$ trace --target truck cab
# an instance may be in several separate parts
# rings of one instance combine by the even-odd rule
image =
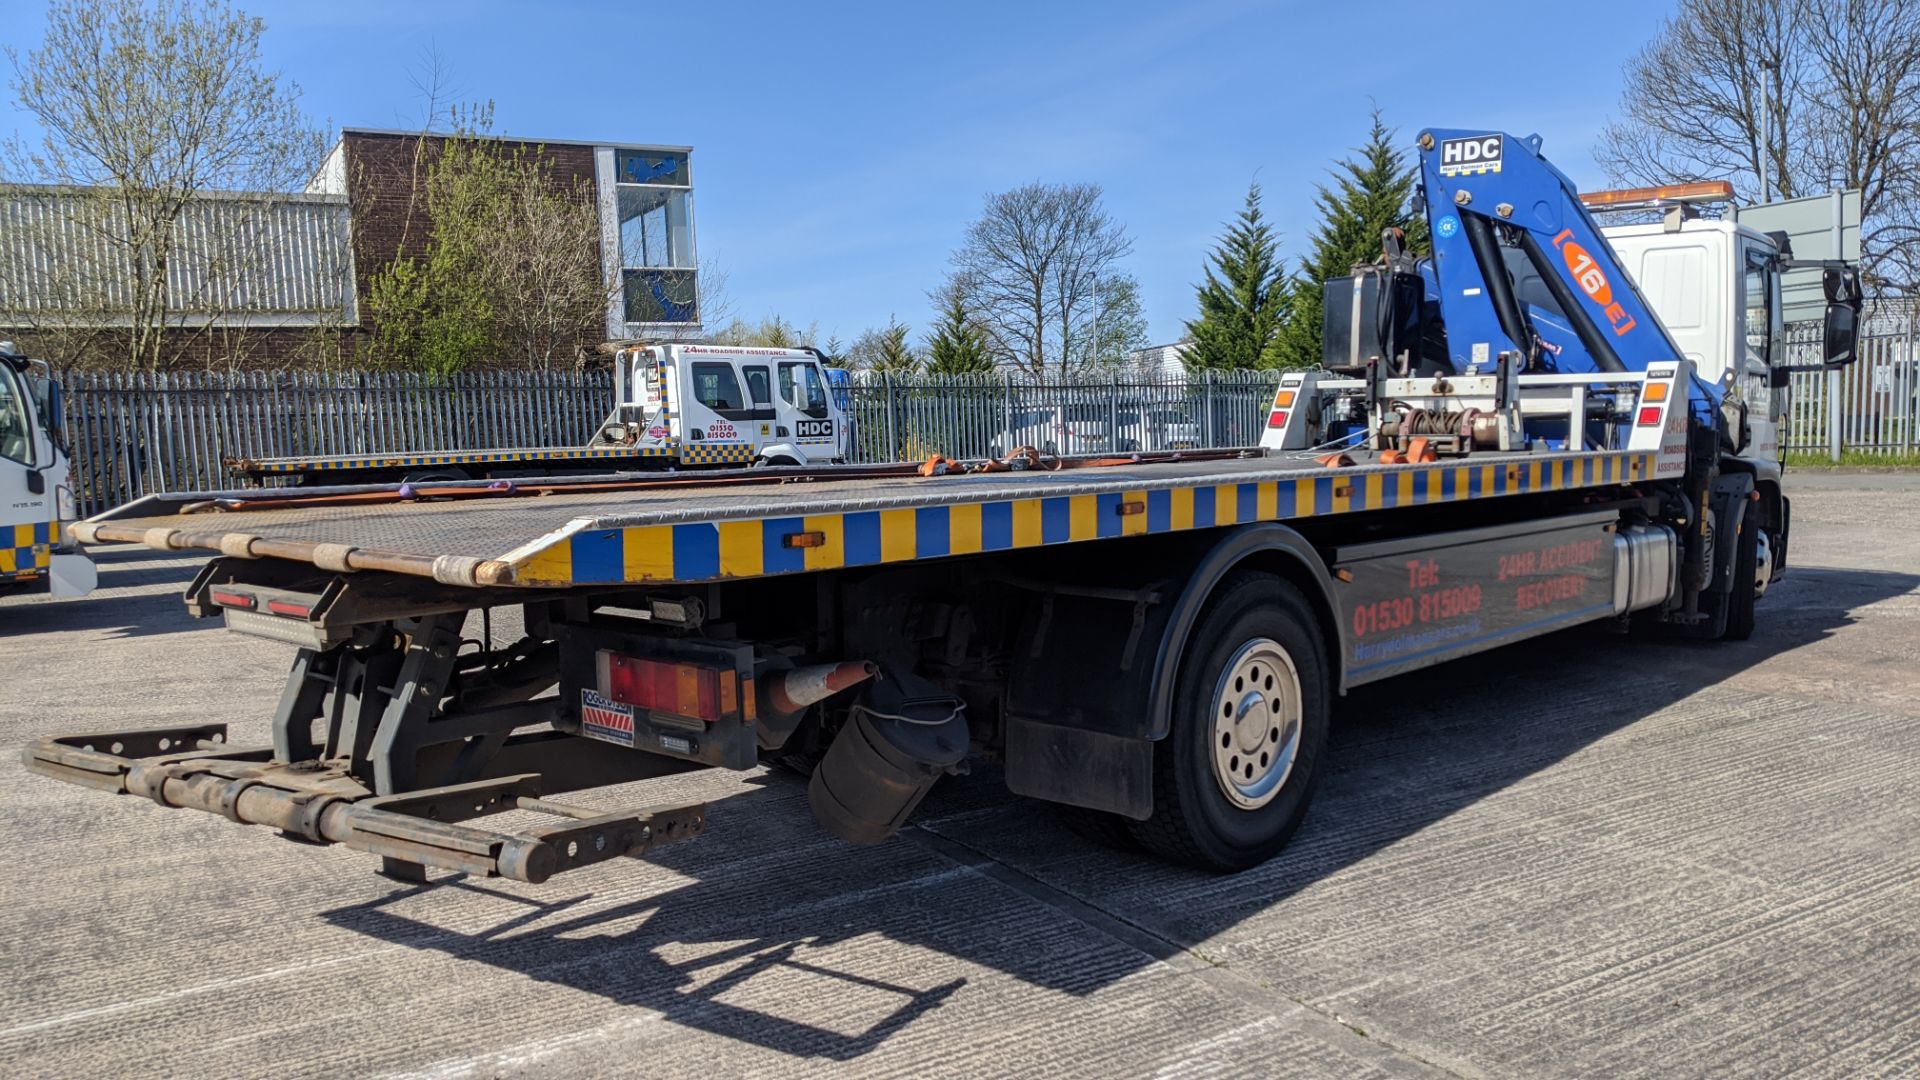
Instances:
[[[84,595],[95,586],[94,566],[66,539],[63,524],[69,524],[77,517],[69,477],[69,459],[60,441],[63,405],[58,384],[52,380],[45,364],[19,355],[9,343],[0,343],[0,587],[23,586],[49,579],[52,594],[60,598]]]
[[[622,444],[678,458],[682,465],[740,464],[805,465],[844,461],[850,433],[846,411],[832,387],[818,355],[813,350],[733,346],[669,344],[627,347],[616,351],[616,408],[597,436],[598,444]]]
[[[1724,389],[1725,397],[1744,418],[1737,454],[1763,473],[1778,477],[1782,455],[1781,427],[1787,408],[1781,280],[1784,255],[1767,235],[1734,222],[1688,219],[1676,224],[1652,223],[1609,227],[1602,231],[1627,270],[1699,377]]]

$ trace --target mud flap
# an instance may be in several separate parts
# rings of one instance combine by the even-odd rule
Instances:
[[[1151,816],[1153,743],[1149,740],[1030,721],[1011,716],[1007,718],[1005,783],[1013,793],[1058,803],[1115,813],[1142,821]]]

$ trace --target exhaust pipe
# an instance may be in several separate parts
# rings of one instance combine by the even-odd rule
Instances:
[[[867,661],[851,661],[800,667],[768,678],[760,683],[763,689],[761,703],[763,715],[782,717],[801,712],[809,706],[874,677],[878,671],[877,665]]]
[[[768,674],[755,679],[758,739],[764,749],[775,750],[783,747],[799,725],[809,707],[835,694],[874,678],[878,672],[878,666],[865,660],[807,666]]]

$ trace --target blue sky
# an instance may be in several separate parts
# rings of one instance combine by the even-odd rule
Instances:
[[[330,126],[418,127],[421,107],[411,81],[429,49],[438,51],[461,98],[494,100],[497,132],[546,138],[692,144],[700,256],[728,271],[731,307],[748,319],[774,313],[846,339],[894,315],[921,331],[932,317],[926,298],[984,194],[1033,180],[1098,182],[1135,243],[1126,267],[1138,278],[1155,343],[1180,336],[1208,247],[1256,174],[1289,257],[1303,252],[1313,220],[1312,195],[1331,162],[1362,138],[1374,102],[1408,142],[1421,126],[1484,127],[1544,135],[1546,154],[1585,188],[1601,181],[1590,151],[1619,99],[1621,66],[1671,10],[1667,0],[1616,0],[1598,16],[1549,0],[1482,0],[1461,4],[1363,2],[999,3],[445,3],[434,0],[245,0],[238,6],[265,19],[267,61],[300,85],[308,112]],[[39,42],[45,5],[31,0],[0,0],[0,37],[23,52]],[[8,93],[3,129],[33,135]]]

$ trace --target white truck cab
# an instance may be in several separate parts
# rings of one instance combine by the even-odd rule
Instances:
[[[622,348],[615,353],[616,407],[596,439],[601,444],[623,444],[673,457],[688,466],[738,464],[804,465],[844,461],[850,437],[846,413],[831,390],[818,354],[810,350],[716,345],[663,344]]]
[[[1700,378],[1725,387],[1727,401],[1745,409],[1745,427],[1738,455],[1777,474],[1782,454],[1781,427],[1788,403],[1781,290],[1782,254],[1768,235],[1730,221],[1688,219],[1677,222],[1616,226],[1602,230],[1621,261]]]
[[[0,342],[0,586],[24,585],[48,579],[55,598],[77,597],[93,590],[96,568],[66,537],[66,528],[77,516],[69,478],[69,462],[60,440],[63,406],[60,391],[43,362],[30,360],[16,353],[10,343]]]

